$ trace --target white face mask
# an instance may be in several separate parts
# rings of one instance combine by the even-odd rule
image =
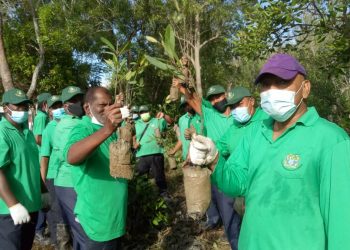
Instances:
[[[279,122],[283,122],[289,119],[295,112],[302,102],[303,98],[301,100],[298,105],[295,105],[295,98],[296,94],[300,91],[304,83],[304,81],[296,92],[288,90],[271,89],[260,93],[261,101],[261,106],[264,111],[275,120]]]
[[[11,116],[9,113],[9,115],[12,121],[13,120],[15,123],[20,124],[21,124],[27,121],[28,119],[28,111],[15,111],[11,110],[8,106],[7,108],[11,111]]]
[[[98,121],[94,115],[91,108],[90,104],[88,104],[89,106],[90,111],[91,115],[91,121],[92,123],[100,126],[104,126],[104,124]]]
[[[61,118],[65,113],[64,108],[59,108],[52,110],[52,114],[54,119],[61,119]]]
[[[251,116],[249,113],[248,107],[238,107],[234,109],[231,112],[232,115],[235,120],[240,123],[245,123],[250,120]]]

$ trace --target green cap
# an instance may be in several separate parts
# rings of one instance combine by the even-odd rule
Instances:
[[[42,93],[37,96],[37,102],[40,103],[45,102],[46,100],[46,103],[51,96],[51,94],[46,92],[44,93]]]
[[[63,103],[62,102],[61,97],[58,95],[53,95],[47,100],[48,106],[49,108],[53,106],[55,104],[59,102]]]
[[[69,86],[62,90],[61,99],[63,103],[64,103],[72,98],[77,95],[82,95],[84,94],[82,90],[78,87],[74,86]]]
[[[139,109],[139,112],[149,112],[149,107],[146,105],[141,105]]]
[[[130,110],[132,113],[138,113],[139,111],[139,107],[135,105],[131,107]]]
[[[211,96],[214,95],[226,93],[225,92],[224,86],[223,88],[221,85],[214,85],[212,86],[208,89],[206,97],[207,99]]]
[[[246,88],[245,87],[237,86],[228,93],[227,102],[226,106],[228,106],[233,105],[241,101],[244,97],[248,97],[252,96],[250,91]]]
[[[5,92],[2,97],[2,104],[19,104],[24,102],[28,102],[31,103],[31,102],[27,97],[25,93],[21,90],[16,88],[14,88]]]

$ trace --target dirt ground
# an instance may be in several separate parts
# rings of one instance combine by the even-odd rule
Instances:
[[[230,247],[227,241],[222,227],[215,230],[207,231],[205,232],[200,229],[198,222],[194,221],[186,216],[186,207],[184,193],[184,189],[182,177],[182,171],[179,167],[175,170],[167,170],[166,174],[169,187],[169,192],[172,198],[171,209],[171,213],[175,213],[169,226],[159,231],[152,232],[136,242],[130,243],[125,241],[123,249],[128,250],[141,250],[145,249],[154,250],[162,249],[167,250],[209,250],[213,249],[230,250]],[[35,244],[32,250],[53,250],[53,248],[46,246],[42,246]]]

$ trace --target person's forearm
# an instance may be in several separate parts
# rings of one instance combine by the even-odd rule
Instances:
[[[36,137],[35,135],[36,144],[40,146],[41,146],[42,138],[42,136],[41,135],[37,135]]]
[[[197,114],[201,115],[202,113],[202,99],[198,96],[195,94],[191,95],[191,98],[187,99],[187,103],[194,109]]]
[[[83,162],[98,146],[110,136],[111,136],[112,132],[102,127],[102,128],[93,134],[80,141],[77,142],[71,146],[68,152],[67,158],[67,162],[74,165]]]
[[[174,154],[175,153],[181,149],[182,145],[181,139],[180,141],[179,139],[173,149]]]
[[[164,117],[165,121],[166,119],[167,124],[171,125],[172,123],[173,125],[174,120],[168,115],[165,114]]]
[[[18,201],[12,192],[9,186],[5,175],[3,172],[4,171],[0,169],[0,198],[5,202],[8,207],[11,207],[20,202],[18,202]]]
[[[48,171],[49,157],[41,157],[40,164],[40,171],[42,180],[45,182],[46,180],[47,173]]]

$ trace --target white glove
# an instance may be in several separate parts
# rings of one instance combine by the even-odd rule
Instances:
[[[125,106],[121,108],[120,109],[122,115],[122,119],[128,118],[130,115],[130,111],[127,106]]]
[[[201,166],[203,165],[207,165],[213,162],[217,156],[218,152],[218,151],[215,145],[211,139],[203,136],[194,134],[192,137],[192,142],[191,140],[189,151],[190,159],[193,164]]]
[[[41,208],[44,209],[49,209],[51,205],[51,198],[48,192],[44,193],[42,193],[41,196],[41,200],[42,204]]]
[[[30,220],[30,216],[27,210],[22,204],[18,203],[11,207],[9,207],[10,214],[14,222],[14,225],[19,225],[24,223],[28,223]]]

